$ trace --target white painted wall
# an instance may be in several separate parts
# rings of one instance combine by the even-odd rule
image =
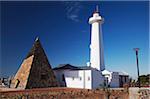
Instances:
[[[92,70],[85,70],[82,72],[85,72],[85,79],[84,77],[85,81],[85,88],[88,89],[92,89]]]
[[[66,87],[75,88],[79,88],[94,89],[101,87],[104,85],[104,79],[107,79],[104,77],[107,77],[108,79],[108,83],[110,86],[111,87],[119,87],[119,73],[117,72],[113,72],[105,71],[105,76],[104,75],[103,77],[104,73],[103,71],[103,76],[102,73],[102,72],[98,70],[94,69],[90,70],[54,70],[54,72],[58,81],[59,82],[61,86],[65,86],[66,84]],[[62,78],[62,77],[63,73],[65,77],[65,83]],[[107,75],[108,74],[110,75]]]
[[[99,16],[99,13],[95,13],[94,12],[93,17],[89,18],[89,24],[92,24],[91,29],[91,38],[90,53],[90,61],[91,67],[95,68],[99,70],[104,70],[105,66],[104,68],[104,57],[103,53],[104,54],[103,50],[103,46],[102,42],[103,44],[102,38],[102,34],[101,25],[103,22],[103,18],[102,20],[101,16]]]
[[[92,70],[92,89],[94,89],[102,87],[104,85],[104,81],[105,77],[103,76],[102,75],[101,71],[96,70]]]
[[[57,79],[61,85],[64,85],[65,84],[63,80],[62,81],[62,76],[64,73],[66,83],[66,87],[75,88],[82,88],[91,89],[92,87],[91,80],[92,82],[91,74],[91,70],[54,70],[54,72],[56,76]]]
[[[91,70],[72,70],[68,72],[70,75],[68,78],[66,75],[66,79],[65,77],[66,81],[67,87],[76,88],[82,88],[91,89]],[[78,74],[78,76],[75,75]],[[90,78],[90,80],[87,79]]]

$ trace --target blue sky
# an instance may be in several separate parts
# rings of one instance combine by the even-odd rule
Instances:
[[[132,49],[136,47],[140,48],[139,55],[140,74],[145,74],[149,73],[148,53],[149,45],[149,7],[148,2],[136,1],[123,1],[125,2],[118,1],[96,2],[88,1],[90,2],[71,2],[57,1],[49,2],[1,2],[1,65],[0,63],[1,71],[1,76],[5,76],[14,75],[17,71],[23,60],[26,56],[33,44],[36,37],[39,36],[39,37],[44,48],[50,63],[53,68],[61,64],[69,63],[76,66],[85,66],[89,59],[90,32],[90,26],[88,23],[88,18],[91,17],[96,5],[99,5],[100,14],[105,20],[105,21],[102,27],[104,40],[104,55],[106,68],[109,70],[118,71],[123,71],[128,72],[134,79],[137,74],[136,66],[135,53]]]

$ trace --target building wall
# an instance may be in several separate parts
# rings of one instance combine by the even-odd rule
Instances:
[[[103,50],[103,46],[102,42],[103,44],[102,33],[101,25],[103,22],[103,20],[101,16],[99,16],[99,13],[95,13],[94,12],[93,17],[89,18],[89,24],[91,24],[91,38],[90,53],[90,59],[91,67],[95,68],[99,70],[104,70],[105,66],[104,68],[104,59]]]
[[[54,70],[54,73],[58,82],[60,83],[58,84],[62,87],[66,87],[66,83],[63,78],[63,74],[64,76],[69,74],[68,73],[69,70]]]
[[[120,83],[122,80],[124,84],[125,83],[125,79],[124,77],[119,79],[119,77],[120,77],[118,72],[110,72],[111,75],[108,77],[104,77],[100,71],[96,70],[54,70],[54,72],[58,81],[60,84],[60,86],[74,88],[79,88],[94,89],[99,88],[104,86],[104,79],[108,78],[107,79],[111,81],[108,81],[109,86],[113,88],[117,87],[120,87]],[[128,82],[128,78],[126,78],[126,82]],[[64,79],[63,77],[64,74]]]
[[[124,84],[128,84],[129,82],[129,76],[127,75],[119,75],[119,83],[120,87],[123,87]]]
[[[96,70],[92,70],[92,89],[94,89],[99,88],[104,86],[104,76],[102,76],[102,73],[100,71]]]
[[[83,70],[84,73],[85,71],[85,88],[88,89],[92,89],[92,70]]]
[[[83,83],[83,72],[81,71],[68,71],[67,73],[70,75],[65,75],[65,79],[67,87],[76,88],[84,88]]]
[[[119,81],[120,83],[119,78],[119,72],[113,72],[106,70],[102,72],[104,73],[103,74],[105,77],[106,81],[108,81],[108,85],[110,85],[110,87],[114,88],[115,87],[119,87],[120,85]]]
[[[112,72],[112,76],[110,84],[110,87],[119,87],[119,73],[117,72]]]
[[[58,70],[60,71],[56,70],[54,71],[56,76],[56,77],[60,83],[60,85],[63,85],[63,87],[65,83],[66,87],[75,88],[83,88],[90,89],[92,88],[91,81],[92,81],[91,76],[91,70]],[[64,82],[62,77],[63,73],[65,77],[65,82]]]
[[[69,77],[68,75],[66,76],[65,77],[67,87],[76,88],[82,88],[91,89],[91,70],[74,70],[72,71],[68,71]]]

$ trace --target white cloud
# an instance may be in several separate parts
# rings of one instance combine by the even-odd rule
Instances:
[[[80,3],[78,2],[66,2],[66,15],[68,19],[73,20],[71,21],[79,22],[79,16],[78,16],[81,9],[82,8]]]
[[[72,15],[74,14],[70,15],[69,14],[68,18],[74,21],[78,22],[79,20],[77,15]]]

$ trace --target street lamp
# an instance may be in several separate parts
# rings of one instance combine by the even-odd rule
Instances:
[[[138,54],[139,48],[134,48],[134,50],[136,53],[136,57],[137,67],[138,79],[138,85],[140,89],[140,86],[141,88],[140,83],[139,71],[139,67]]]

